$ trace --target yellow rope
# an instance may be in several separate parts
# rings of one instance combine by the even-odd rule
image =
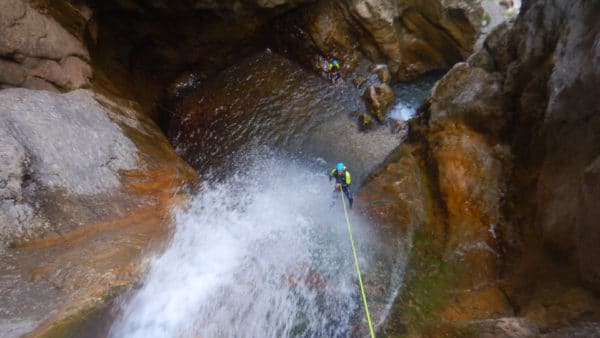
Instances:
[[[345,205],[343,189],[340,186],[340,193],[341,197],[349,233],[350,240],[354,258],[354,261],[358,277],[360,288],[365,309],[366,317],[368,322],[370,334],[371,338],[375,338],[374,330],[373,327],[369,311],[365,292],[363,284],[358,260],[354,242],[353,239],[351,227],[347,210]]]

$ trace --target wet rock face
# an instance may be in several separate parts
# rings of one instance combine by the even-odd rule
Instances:
[[[480,68],[470,67],[466,64],[461,63],[452,68],[434,87],[431,92],[431,97],[429,101],[431,114],[430,121],[432,125],[442,124],[449,121],[459,121],[476,130],[492,135],[499,135],[504,129],[511,115],[506,112],[506,99],[503,94],[503,77],[497,73],[490,73]]]
[[[484,50],[466,64],[457,65],[436,87],[430,100],[430,126],[437,132],[440,122],[449,121],[466,125],[489,138],[488,142],[510,145],[513,155],[499,157],[501,167],[508,169],[515,164],[516,181],[509,183],[516,201],[513,211],[528,221],[521,224],[525,242],[542,244],[552,252],[576,263],[583,278],[597,288],[598,264],[591,264],[591,260],[600,258],[598,250],[590,244],[598,239],[597,209],[588,204],[592,199],[598,200],[598,190],[590,187],[597,186],[596,165],[599,154],[597,148],[600,126],[597,112],[600,102],[596,95],[587,95],[600,82],[600,73],[596,64],[584,60],[598,60],[597,44],[600,25],[591,19],[591,13],[597,13],[600,5],[581,2],[576,5],[560,1],[544,3],[534,1],[529,3],[511,31],[503,25],[487,39]],[[538,231],[544,235],[540,243],[537,239]],[[472,171],[460,176],[474,177]],[[500,183],[499,175],[490,173],[489,177],[496,177]],[[441,167],[444,161],[437,164]]]
[[[186,72],[195,80],[188,87],[197,87],[209,77],[243,58],[268,46],[278,45],[279,50],[293,55],[295,59],[316,70],[321,70],[327,58],[336,56],[342,60],[342,75],[347,76],[366,56],[372,61],[389,65],[389,74],[382,74],[382,81],[386,83],[397,79],[410,79],[433,69],[448,68],[468,55],[479,30],[481,9],[476,1],[466,0],[423,2],[355,1],[267,0],[245,1],[192,1],[176,2],[160,1],[36,0],[31,2],[11,0],[3,3],[6,8],[0,18],[0,85],[62,91],[90,86],[90,79],[96,84],[110,81],[116,90],[136,98],[157,122],[166,125],[170,116],[171,93],[164,90]],[[90,55],[93,60],[94,74],[92,79]]]
[[[439,190],[447,212],[447,220],[445,260],[458,262],[470,272],[457,285],[457,295],[452,299],[453,304],[444,312],[444,317],[450,320],[482,319],[499,315],[512,315],[512,310],[505,296],[499,288],[499,276],[498,256],[500,252],[499,244],[499,230],[504,222],[500,207],[505,189],[502,177],[506,174],[503,170],[501,159],[506,149],[491,147],[486,137],[453,122],[435,127],[435,132],[430,134],[429,141],[432,146],[431,151],[437,165]]]
[[[47,225],[40,209],[40,196],[44,195],[58,206],[61,194],[88,195],[104,194],[116,191],[121,187],[119,170],[130,170],[137,167],[137,148],[107,116],[106,112],[94,101],[92,92],[81,90],[62,95],[46,92],[21,89],[8,89],[0,91],[0,135],[2,135],[2,165],[0,169],[4,184],[1,190],[4,195],[2,213],[2,242],[6,243],[21,237],[34,237],[34,233],[47,231]]]
[[[24,195],[24,189],[28,189],[31,183],[31,177],[28,171],[31,160],[24,148],[6,129],[2,128],[0,131],[0,139],[3,143],[0,146],[0,197],[2,201],[0,205],[0,238],[2,238],[2,246],[6,245],[6,241],[16,237],[24,237],[41,229],[47,230],[47,226],[42,218],[36,217],[36,213],[33,206],[26,201]]]
[[[108,118],[107,114],[94,99],[92,92],[84,90],[73,91],[63,95],[40,91],[39,92],[20,89],[7,89],[0,92],[0,110],[3,116],[2,128],[21,144],[31,159],[31,168],[37,182],[48,188],[62,189],[69,193],[82,194],[95,194],[113,190],[120,187],[118,170],[130,170],[137,167],[137,148],[123,133],[119,127]]]
[[[509,66],[507,82],[513,85],[513,94],[520,100],[517,109],[521,111],[515,129],[514,148],[519,157],[520,165],[537,179],[532,188],[521,202],[528,207],[535,208],[535,215],[530,220],[543,235],[543,244],[557,255],[567,258],[577,266],[582,278],[596,290],[600,290],[600,266],[596,263],[600,258],[600,249],[597,244],[600,239],[599,209],[594,206],[600,198],[598,187],[597,165],[600,152],[597,146],[600,141],[600,98],[593,92],[600,84],[599,50],[600,24],[594,18],[600,10],[600,2],[582,2],[552,1],[547,3],[535,2],[527,3],[527,12],[516,22],[515,35],[520,37],[518,41],[518,59]],[[545,83],[547,88],[539,88],[539,82]],[[544,22],[541,26],[532,22]]]
[[[410,79],[433,69],[447,68],[467,56],[479,31],[481,7],[473,0],[435,1],[424,5],[418,1],[399,4],[387,1],[312,1],[308,0],[204,1],[169,2],[161,1],[36,0],[30,3],[20,0],[5,1],[6,8],[0,21],[3,32],[0,39],[0,83],[11,86],[62,91],[89,86],[92,75],[90,55],[94,66],[93,83],[110,82],[115,89],[137,99],[157,122],[166,125],[170,117],[172,93],[165,89],[185,72],[192,81],[188,87],[193,89],[213,75],[243,58],[268,46],[277,46],[278,50],[292,54],[294,59],[316,70],[322,70],[326,59],[336,56],[342,61],[342,75],[347,76],[366,56],[372,61],[390,65],[381,80],[386,83],[398,79]]]
[[[182,195],[176,192],[196,178],[194,171],[179,158],[155,124],[136,110],[138,106],[117,97],[110,98],[87,90],[78,90],[65,94],[23,89],[0,90],[0,199],[0,265],[0,331],[7,337],[17,337],[37,329],[33,336],[41,336],[54,330],[54,324],[72,316],[78,316],[102,303],[115,287],[123,288],[138,280],[143,270],[141,252],[149,249],[150,242],[166,238],[171,207]]]
[[[120,91],[131,93],[158,122],[162,117],[165,124],[169,117],[171,93],[165,90],[171,83],[180,81],[182,73],[189,73],[188,79],[195,79],[187,86],[192,89],[202,84],[205,80],[244,57],[263,49],[275,34],[268,26],[272,19],[310,1],[177,1],[110,1],[86,0],[93,13],[88,25],[89,49],[97,67],[104,73],[98,75],[108,78]]]
[[[402,234],[407,236],[405,240],[409,242],[413,234],[430,215],[431,197],[427,188],[427,183],[423,179],[422,167],[418,164],[418,158],[411,154],[412,148],[401,145],[392,156],[399,156],[400,160],[388,162],[375,171],[358,194],[357,199],[364,202],[359,202],[358,206],[379,223],[383,230],[391,228],[400,228]],[[396,240],[389,237],[390,241]]]
[[[70,90],[87,86],[91,76],[90,57],[82,43],[68,32],[53,19],[40,13],[23,0],[7,0],[0,3],[0,87],[20,87],[58,91]]]
[[[343,2],[329,1],[321,1],[311,7],[307,7],[301,15],[290,16],[278,25],[283,33],[280,38],[284,40],[286,46],[301,45],[301,47],[292,50],[300,61],[307,51],[343,60],[343,68],[352,69],[364,53],[370,59],[376,62],[385,62],[396,79],[409,80],[419,75],[435,69],[445,69],[468,56],[479,33],[483,11],[477,1],[405,1],[401,3],[377,0],[369,1],[348,1]],[[306,60],[307,63],[316,68],[319,64],[319,60]]]
[[[464,323],[473,319],[520,316],[524,318],[509,321],[480,322],[472,328],[484,335],[511,334],[507,328],[525,332],[579,332],[583,337],[591,331],[576,324],[582,320],[596,321],[600,319],[600,308],[596,292],[600,288],[598,236],[600,229],[598,209],[591,204],[600,200],[598,174],[600,132],[600,100],[594,89],[600,84],[599,59],[600,23],[594,18],[600,10],[598,1],[527,1],[516,23],[500,25],[488,38],[482,48],[465,63],[459,63],[437,84],[422,110],[421,122],[413,122],[410,142],[422,148],[421,160],[429,166],[429,177],[440,200],[434,201],[443,212],[433,216],[439,227],[427,227],[430,238],[441,240],[444,248],[437,251],[445,264],[456,264],[468,271],[449,287],[451,294],[443,303],[434,303],[438,318]],[[434,336],[443,335],[432,324],[430,333]],[[411,312],[410,304],[405,304],[404,314]],[[415,287],[404,292],[414,295]],[[433,283],[424,272],[422,278]]]
[[[404,9],[402,16],[402,22],[404,29],[402,37],[403,43],[401,62],[396,74],[399,79],[409,79],[433,69],[444,69],[465,58],[471,53],[475,41],[480,31],[480,24],[484,12],[477,1],[442,1],[438,4],[434,2],[419,2],[412,7]]]
[[[449,297],[449,305],[440,316],[446,320],[455,321],[513,315],[513,311],[500,287],[499,273],[500,235],[505,222],[501,207],[506,191],[504,178],[508,173],[503,164],[509,153],[508,147],[500,144],[494,144],[507,119],[504,106],[502,78],[497,74],[490,74],[479,68],[473,68],[464,63],[459,63],[435,85],[427,102],[428,121],[427,132],[423,136],[428,147],[428,165],[436,168],[434,180],[437,184],[441,202],[446,212],[444,234],[434,235],[443,236],[444,248],[442,255],[446,261],[461,267],[469,272],[457,280],[455,294]]]

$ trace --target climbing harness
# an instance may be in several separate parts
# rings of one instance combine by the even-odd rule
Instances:
[[[340,193],[344,210],[347,225],[352,249],[354,258],[354,261],[357,273],[359,283],[363,301],[371,338],[375,338],[375,336],[371,319],[369,311],[365,292],[363,284],[358,260],[354,242],[353,239],[351,227],[348,214],[345,203],[343,190],[340,188]]]

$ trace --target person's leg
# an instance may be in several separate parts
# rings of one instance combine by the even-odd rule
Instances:
[[[344,189],[344,191],[349,202],[349,207],[351,210],[353,203],[353,199],[352,194],[350,190],[349,186],[345,186]]]

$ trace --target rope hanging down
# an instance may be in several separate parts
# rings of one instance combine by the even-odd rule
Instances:
[[[363,301],[371,338],[375,338],[374,330],[373,327],[369,311],[365,292],[363,284],[358,260],[354,242],[353,239],[351,227],[347,210],[345,205],[344,194],[342,189],[340,189],[340,193],[344,210],[347,225],[352,249],[354,258],[354,261],[357,273],[359,283]]]

